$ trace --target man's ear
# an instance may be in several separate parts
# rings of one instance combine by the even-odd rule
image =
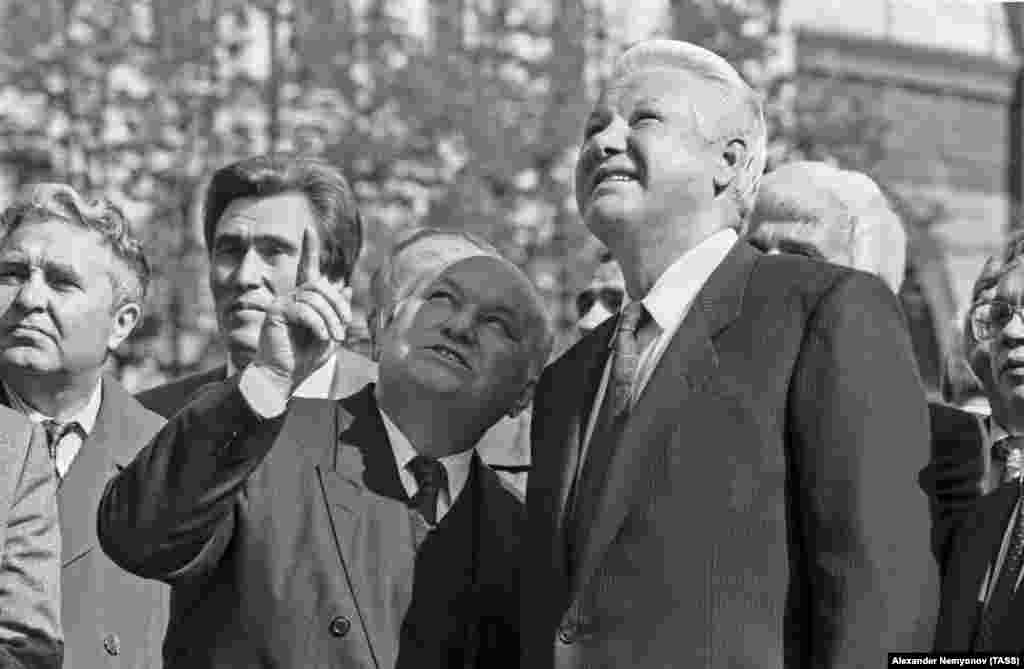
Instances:
[[[516,402],[509,410],[507,414],[509,418],[514,418],[529,406],[533,399],[534,392],[537,385],[537,378],[530,378]]]
[[[729,141],[722,150],[718,160],[713,178],[714,193],[716,197],[725,191],[735,182],[748,159],[748,152],[746,144],[742,139],[734,138]]]
[[[112,316],[113,322],[112,330],[108,340],[107,346],[108,350],[113,351],[124,342],[140,322],[142,314],[142,307],[136,302],[132,301],[128,301],[117,307]]]

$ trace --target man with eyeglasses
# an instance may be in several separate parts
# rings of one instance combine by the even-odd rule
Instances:
[[[993,410],[987,420],[947,406],[940,416],[932,409],[932,459],[921,475],[921,485],[931,499],[933,550],[943,576],[935,645],[936,651],[1024,652],[1024,636],[1019,628],[1024,619],[1024,596],[1018,596],[1024,559],[1024,515],[1021,511],[1022,471],[1024,460],[1024,246],[1012,241],[1003,255],[989,260],[975,285],[965,331],[965,353],[970,366],[979,379]]]

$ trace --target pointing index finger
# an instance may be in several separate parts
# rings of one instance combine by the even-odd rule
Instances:
[[[297,286],[303,285],[317,281],[320,277],[320,250],[314,234],[308,229],[303,232],[296,282]]]

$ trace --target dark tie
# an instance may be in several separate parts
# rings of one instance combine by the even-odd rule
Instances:
[[[993,633],[1008,614],[1024,559],[1024,514],[1019,513],[1012,518],[1013,525],[1006,553],[1000,571],[992,576],[994,584],[989,600],[980,620],[973,650],[981,652],[986,651],[993,651]],[[995,443],[992,450],[993,457],[1004,460],[1007,466],[1003,484],[1017,487],[1019,500],[1021,481],[1020,472],[1018,468],[1021,450],[1024,446],[1024,437],[1012,437]]]
[[[57,473],[58,479],[62,478],[57,468],[57,449],[60,442],[67,434],[78,431],[80,427],[78,422],[74,421],[66,423],[62,423],[53,419],[46,419],[42,424],[46,434],[48,451],[55,471]]]
[[[418,487],[417,492],[410,501],[410,505],[418,511],[430,525],[435,525],[437,521],[437,503],[439,492],[448,488],[447,474],[443,465],[436,459],[426,457],[421,455],[417,455],[405,465],[415,477]]]

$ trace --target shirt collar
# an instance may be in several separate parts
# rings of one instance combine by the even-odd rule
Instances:
[[[1009,432],[1004,429],[994,418],[990,418],[989,427],[989,437],[990,443],[994,444],[1011,436]]]
[[[641,300],[654,321],[662,332],[673,331],[686,314],[690,305],[711,274],[738,240],[738,234],[729,227],[710,236],[678,258],[658,279],[646,296]]]
[[[465,451],[439,458],[439,462],[444,466],[447,474],[449,486],[448,494],[450,499],[454,500],[465,486],[468,478],[472,459],[475,447]],[[398,426],[394,423],[383,409],[378,408],[386,429],[399,472],[407,471],[406,466],[418,453]]]
[[[76,412],[68,416],[64,422],[68,423],[77,422],[85,435],[90,435],[95,426],[102,400],[102,376],[97,382],[87,402]],[[7,394],[13,409],[22,413],[34,423],[40,423],[53,418],[42,413],[32,407],[7,383],[3,381],[3,387]]]
[[[325,399],[330,397],[337,365],[337,352],[335,352],[319,367],[293,392],[292,397],[320,399]],[[237,371],[229,356],[227,363],[227,378],[232,377]]]

